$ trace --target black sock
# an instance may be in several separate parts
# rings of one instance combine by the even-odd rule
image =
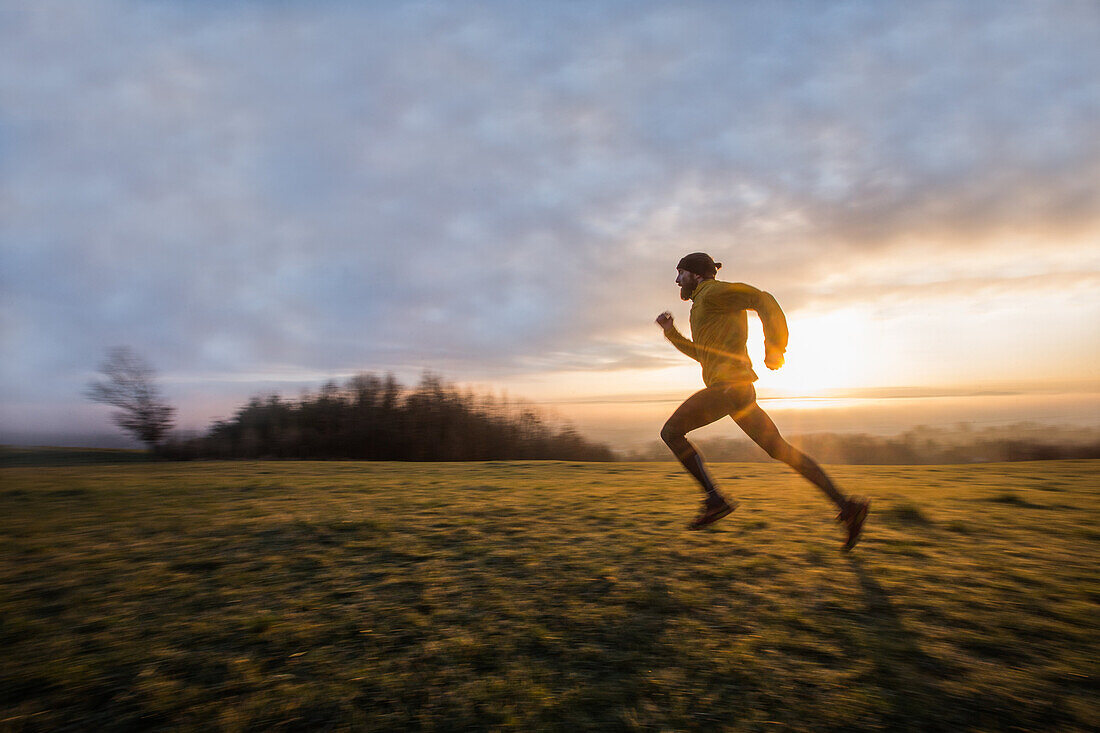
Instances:
[[[722,499],[713,481],[709,475],[706,469],[701,456],[693,449],[680,460],[684,466],[700,484],[704,491],[708,502],[716,502]]]

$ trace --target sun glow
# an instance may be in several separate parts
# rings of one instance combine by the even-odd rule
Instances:
[[[878,345],[883,335],[872,318],[859,309],[845,309],[818,315],[800,317],[797,313],[789,317],[790,338],[784,368],[773,372],[764,365],[763,335],[759,322],[750,316],[748,348],[754,369],[759,376],[758,391],[762,399],[805,400],[805,407],[820,407],[837,397],[834,391],[881,385],[888,354]],[[543,372],[510,379],[507,385],[508,392],[542,403],[558,405],[592,403],[592,409],[616,410],[610,405],[633,401],[648,402],[667,400],[675,401],[703,387],[699,364],[684,357],[675,366],[601,371],[597,370],[568,370]],[[661,342],[659,347],[675,354],[668,344]]]
[[[749,351],[759,378],[758,387],[765,391],[795,397],[821,397],[831,390],[868,386],[873,380],[876,366],[882,357],[872,346],[872,328],[866,315],[859,310],[847,309],[814,316],[793,316],[788,320],[790,335],[784,368],[774,372],[764,367],[763,352],[763,337],[758,328],[750,327]]]

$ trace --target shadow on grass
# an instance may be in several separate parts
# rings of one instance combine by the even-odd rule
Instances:
[[[893,524],[902,526],[931,527],[934,523],[927,516],[920,507],[911,503],[906,503],[887,508],[879,516]]]
[[[965,684],[956,684],[956,680],[965,676],[965,670],[950,660],[933,657],[922,649],[920,635],[904,624],[888,592],[865,566],[859,557],[853,556],[848,559],[862,589],[867,614],[856,618],[874,666],[874,680],[867,680],[878,687],[885,705],[882,724],[889,730],[944,731],[978,728],[1004,730],[1019,726],[1041,725],[1056,722],[1050,710],[1040,712],[1017,699],[991,689],[975,689]]]
[[[1049,508],[1045,505],[1032,503],[1022,496],[1017,493],[1010,491],[1006,491],[988,499],[990,502],[1014,506],[1022,508],[1037,509],[1044,509]]]
[[[940,717],[947,695],[940,683],[957,672],[920,649],[920,637],[904,625],[887,591],[874,577],[858,556],[849,556],[849,562],[860,584],[866,606],[866,614],[858,619],[874,665],[874,683],[879,687],[886,706],[884,711],[885,723],[889,729],[906,730],[950,730],[954,724],[950,719]]]

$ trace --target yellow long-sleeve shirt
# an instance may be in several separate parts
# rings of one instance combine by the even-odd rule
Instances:
[[[754,310],[760,317],[763,327],[768,360],[781,357],[787,347],[788,331],[785,317],[776,300],[768,293],[743,283],[728,283],[711,279],[701,282],[690,297],[693,302],[690,314],[691,340],[685,337],[673,326],[665,335],[678,350],[701,363],[703,380],[707,387],[724,382],[750,382],[758,380],[747,352],[747,310]]]

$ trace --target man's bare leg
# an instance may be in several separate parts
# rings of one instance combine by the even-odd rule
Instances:
[[[839,510],[837,520],[843,524],[847,531],[847,539],[843,546],[844,551],[851,550],[859,540],[870,506],[869,499],[844,496],[816,462],[790,445],[781,435],[771,419],[754,401],[751,406],[732,416],[739,426],[772,457],[789,465],[819,488],[835,503]]]
[[[848,536],[843,549],[850,550],[858,542],[870,504],[869,500],[844,496],[816,462],[790,445],[782,436],[772,420],[757,404],[754,386],[750,383],[731,383],[709,387],[694,394],[678,408],[666,423],[661,433],[662,438],[684,466],[699,482],[707,496],[702,514],[689,526],[699,528],[727,515],[733,508],[715,487],[697,450],[686,438],[687,432],[714,422],[728,413],[744,431],[773,458],[784,462],[816,486],[832,500],[839,510],[837,518],[847,528]]]
[[[770,417],[754,402],[751,407],[732,417],[746,434],[774,459],[784,462],[824,492],[842,511],[846,507],[847,500],[816,462],[790,445],[782,436]]]
[[[685,468],[697,481],[705,492],[708,501],[715,501],[722,498],[706,469],[702,458],[695,447],[686,437],[686,433],[717,421],[730,413],[731,405],[723,391],[713,388],[707,388],[692,395],[680,406],[666,422],[661,432],[662,439]]]

